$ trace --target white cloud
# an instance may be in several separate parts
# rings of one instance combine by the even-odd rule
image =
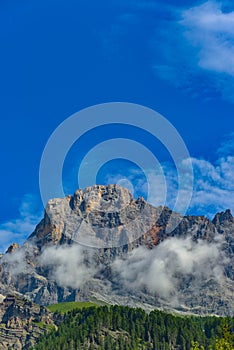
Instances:
[[[189,237],[183,239],[172,237],[162,242],[157,246],[150,250],[143,246],[137,248],[122,257],[117,257],[110,265],[112,273],[112,281],[118,285],[123,292],[130,293],[128,292],[140,293],[146,290],[152,295],[158,296],[173,305],[178,304],[185,303],[185,299],[182,290],[188,282],[194,295],[201,290],[209,280],[216,281],[220,286],[224,281],[224,266],[229,261],[222,251],[223,236],[219,235],[217,240],[211,243],[201,240],[196,243]],[[96,254],[95,250],[85,249],[79,245],[63,246],[55,246],[45,247],[44,251],[37,257],[35,262],[37,267],[40,267],[49,272],[49,279],[56,282],[59,286],[68,288],[79,289],[86,283],[92,281],[91,286],[93,282],[92,279],[102,271],[104,266],[95,260]],[[5,267],[15,279],[21,273],[27,274],[33,272],[34,268],[32,264],[27,264],[28,256],[33,256],[33,247],[29,246],[22,248],[4,256]]]
[[[12,276],[17,278],[19,274],[25,273],[29,273],[29,271],[32,271],[32,267],[33,266],[28,263],[28,258],[30,255],[33,256],[33,246],[30,245],[24,246],[14,250],[13,252],[9,254],[5,254],[2,259],[1,264],[2,262],[5,268],[11,275]]]
[[[229,0],[191,1],[187,4],[178,4],[171,0],[154,2],[150,1],[120,1],[113,2],[122,9],[123,13],[115,18],[111,25],[107,35],[103,40],[103,47],[110,57],[120,53],[122,46],[129,37],[129,28],[134,29],[134,34],[144,40],[140,43],[147,56],[151,58],[152,68],[157,77],[180,89],[185,91],[192,97],[203,96],[204,100],[220,96],[229,101],[234,102],[233,85],[234,87],[234,10],[233,1]],[[140,31],[142,20],[148,25]],[[136,49],[134,44],[131,48],[134,55]],[[122,60],[123,56],[119,55]]]
[[[214,72],[223,73],[234,76],[234,12],[226,13],[222,12],[221,2],[209,1],[201,5],[185,10],[182,14],[182,19],[179,23],[185,27],[185,35],[192,45],[198,49],[198,64],[202,69],[209,70]]]
[[[234,15],[233,6],[231,7],[224,1],[213,1],[211,0],[199,5],[185,8],[184,7],[172,6],[168,12],[168,18],[163,20],[159,20],[156,26],[154,39],[151,39],[151,45],[152,49],[155,53],[155,63],[153,67],[155,74],[180,89],[182,89],[195,98],[202,95],[204,99],[211,99],[215,96],[221,96],[232,103],[234,99],[233,89],[234,83]]]
[[[118,259],[113,263],[112,268],[115,273],[118,280],[126,288],[134,290],[147,288],[151,293],[155,293],[161,297],[170,301],[175,297],[174,301],[179,297],[183,299],[183,296],[179,294],[179,288],[182,281],[183,277],[189,276],[192,281],[194,288],[199,288],[202,284],[209,279],[215,279],[218,283],[222,282],[223,276],[223,263],[220,254],[220,242],[212,243],[208,243],[204,241],[194,242],[190,238],[184,239],[172,238],[166,240],[154,248],[150,251],[143,247],[136,248],[126,259]]]
[[[218,212],[229,209],[234,213],[234,184],[233,180],[234,174],[234,157],[230,156],[218,158],[215,164],[203,159],[191,158],[194,170],[194,185],[192,197],[188,211],[188,213],[195,215],[204,215],[211,218]],[[178,191],[177,182],[177,174],[174,168],[173,168],[168,165],[164,167],[165,176],[167,180],[167,193],[168,193],[166,205],[172,209],[174,209]],[[181,193],[181,202],[175,207],[179,212],[183,212],[183,200],[190,196],[190,190],[186,190],[186,183],[185,183]],[[157,192],[155,185],[155,190],[152,191],[149,200],[154,206],[160,203],[160,192]],[[157,175],[152,172],[152,182],[157,183]],[[184,161],[184,166],[186,169],[186,161]]]
[[[94,275],[97,270],[93,258],[93,253],[91,250],[85,249],[78,245],[73,245],[71,246],[47,247],[38,258],[38,265],[43,267],[50,268],[50,277],[57,282],[57,284],[64,287],[79,288]]]
[[[191,206],[191,210],[198,212],[203,213],[211,217],[215,212],[224,210],[228,208],[234,212],[234,186],[233,182],[234,170],[234,157],[229,156],[225,158],[223,157],[217,160],[216,166],[207,161],[193,158],[193,162],[195,171],[195,186]]]
[[[0,224],[0,251],[4,252],[10,244],[14,242],[23,243],[26,238],[34,231],[36,224],[38,224],[43,214],[36,212],[37,208],[35,208],[35,204],[36,200],[35,200],[34,196],[27,194],[29,195],[25,195],[20,206],[19,211],[19,217],[10,221]]]
[[[79,288],[93,277],[98,270],[94,257],[95,251],[87,248],[85,249],[78,244],[57,246],[45,246],[43,251],[39,255],[35,256],[35,246],[30,244],[26,244],[9,254],[5,254],[2,259],[5,270],[9,272],[12,277],[17,279],[20,274],[31,274],[35,271],[33,262],[39,267],[49,271],[49,278],[57,283],[59,286],[77,289]]]

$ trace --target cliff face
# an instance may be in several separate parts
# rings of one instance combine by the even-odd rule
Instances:
[[[229,278],[233,281],[234,281],[234,219],[232,215],[230,210],[229,209],[224,212],[218,213],[217,213],[212,222],[215,226],[217,230],[220,235],[224,236],[224,241],[223,248],[229,258],[229,260],[227,264],[226,265],[226,273]]]
[[[49,201],[46,209],[45,216],[22,247],[12,245],[1,259],[0,272],[0,293],[19,292],[35,302],[44,305],[64,301],[101,299],[111,303],[127,304],[133,306],[139,306],[150,309],[156,307],[203,314],[234,314],[233,294],[234,290],[233,256],[234,252],[234,220],[229,210],[217,214],[213,221],[203,216],[187,216],[183,218],[169,209],[160,207],[156,208],[149,204],[142,198],[135,200],[127,190],[116,185],[89,187],[83,191],[77,190],[73,196],[68,196],[62,199],[54,199]],[[150,287],[152,283],[145,284],[144,273],[139,277],[136,272],[144,259],[150,261],[144,265],[145,275],[152,270],[151,280],[160,280],[160,271],[157,267],[162,264],[164,274],[173,271],[167,283],[174,283],[175,298],[165,297]],[[186,242],[186,249],[173,253],[173,239],[181,239],[176,242],[176,250]],[[116,260],[124,271],[116,270]],[[214,275],[208,274],[209,265],[214,270]],[[211,264],[209,255],[205,261],[206,250],[213,259]],[[135,283],[138,279],[143,281],[143,287]],[[192,265],[191,274],[185,265]],[[192,251],[197,251],[197,255],[189,256]],[[204,276],[203,271],[206,264],[207,268]],[[186,274],[181,273],[181,265]],[[201,276],[197,285],[197,275]],[[126,277],[128,283],[123,284]],[[201,250],[196,249],[201,245]],[[156,269],[151,268],[155,265]]]
[[[73,196],[68,196],[63,199],[54,199],[49,201],[46,210],[45,217],[37,227],[35,231],[28,239],[35,242],[39,249],[51,242],[54,244],[69,243],[76,242],[85,245],[97,248],[109,248],[122,246],[134,241],[147,231],[156,221],[159,216],[160,211],[146,203],[142,197],[134,200],[129,191],[116,185],[110,185],[108,186],[95,186],[87,188],[83,191],[77,190]]]
[[[13,348],[11,349],[25,350],[29,349],[35,344],[38,337],[43,334],[52,326],[54,326],[53,316],[45,307],[36,305],[32,302],[22,297],[15,295],[8,295],[2,298],[2,302],[0,304],[0,330],[1,334],[0,341],[0,348],[3,350]]]

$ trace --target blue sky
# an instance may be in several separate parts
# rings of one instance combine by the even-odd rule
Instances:
[[[234,6],[232,1],[168,1],[106,0],[100,1],[65,0],[14,1],[2,1],[0,5],[0,38],[1,52],[0,61],[1,77],[0,81],[1,149],[1,185],[0,246],[5,247],[10,241],[21,240],[30,233],[43,211],[39,190],[38,175],[41,155],[48,139],[56,127],[72,114],[83,108],[104,102],[121,101],[145,105],[157,111],[167,118],[177,129],[187,146],[194,163],[195,183],[194,197],[189,212],[212,216],[214,212],[229,207],[234,210],[233,192],[234,106]],[[72,193],[76,186],[75,170],[80,158],[92,145],[110,135],[110,129],[91,137],[73,147],[65,163],[64,174],[64,187]],[[99,181],[107,182],[116,178],[116,168],[120,169],[121,176],[132,178],[132,167],[120,162],[104,167],[99,175]],[[171,184],[172,196],[176,188],[174,176],[167,153],[155,146],[156,151]],[[145,139],[146,146],[151,141]],[[140,182],[135,178],[135,185]]]

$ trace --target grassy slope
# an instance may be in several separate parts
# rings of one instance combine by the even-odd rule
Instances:
[[[53,304],[47,307],[51,312],[58,312],[63,314],[69,311],[71,311],[75,309],[80,309],[94,306],[98,306],[97,304],[89,302],[61,302],[63,303]]]

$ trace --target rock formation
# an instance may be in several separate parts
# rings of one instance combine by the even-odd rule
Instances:
[[[54,326],[53,315],[45,307],[37,305],[26,299],[15,294],[16,295],[6,295],[0,304],[0,330],[1,334],[0,339],[0,350],[6,350],[10,349],[25,350],[30,349],[35,343],[38,337],[49,329],[49,326]]]

